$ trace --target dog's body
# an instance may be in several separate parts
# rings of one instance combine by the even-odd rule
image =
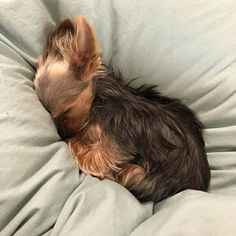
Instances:
[[[135,90],[102,65],[100,54],[95,35],[91,27],[84,17],[79,17],[74,22],[66,20],[59,25],[49,38],[46,50],[40,59],[38,71],[35,82],[35,87],[41,101],[54,118],[58,131],[62,138],[66,140],[79,166],[84,172],[100,178],[108,178],[120,183],[127,188],[141,201],[151,200],[156,202],[185,189],[207,190],[210,178],[210,173],[205,151],[205,146],[202,134],[201,125],[196,116],[192,111],[177,100],[164,97],[157,93],[153,87],[141,87]]]

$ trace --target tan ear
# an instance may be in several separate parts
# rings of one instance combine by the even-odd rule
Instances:
[[[99,49],[98,43],[95,32],[90,24],[87,19],[83,16],[78,16],[75,20],[75,25],[74,46],[74,56],[71,56],[74,58],[74,62],[81,70],[83,77],[82,79],[86,79],[90,77],[99,72],[101,64],[100,47]]]
[[[95,54],[100,54],[100,51],[96,37],[95,31],[94,31],[92,27],[88,21],[84,16],[78,16],[75,20],[76,29],[77,45],[77,52],[86,54],[87,56],[92,56]]]
[[[69,44],[69,41],[72,41],[72,37],[71,37],[74,33],[74,26],[73,22],[69,19],[65,19],[58,25],[54,31],[50,33],[49,37],[48,35],[47,43],[46,47],[42,55],[39,59],[39,63],[43,64],[49,56],[54,58],[55,60],[57,56],[62,57],[62,52],[66,51],[65,50],[62,44],[64,43],[66,38]]]
[[[95,75],[101,73],[101,60],[100,51],[96,37],[96,35],[92,27],[85,17],[79,15],[74,21],[67,19],[61,22],[57,27],[54,32],[52,32],[48,39],[47,47],[43,55],[39,61],[39,64],[43,64],[48,58],[48,61],[56,61],[54,60],[66,61],[72,68],[75,67],[78,72],[78,76],[80,80],[84,80],[91,79]]]

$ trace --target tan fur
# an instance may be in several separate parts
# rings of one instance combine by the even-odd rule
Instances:
[[[86,122],[87,122],[89,115],[91,104],[92,103],[94,94],[93,93],[93,88],[92,81],[88,81],[90,82],[87,88],[77,97],[75,101],[67,106],[66,105],[62,103],[58,103],[58,105],[52,114],[54,118],[56,123],[60,128],[62,133],[66,133],[70,135],[71,136],[75,135],[86,126]],[[62,109],[65,109],[66,107],[66,112],[62,113],[61,114]]]
[[[49,76],[53,78],[62,76],[66,74],[69,68],[69,63],[67,61],[63,60],[64,61],[56,61],[56,62],[49,65],[47,69],[49,72]]]
[[[69,146],[72,152],[74,157],[78,164],[81,170],[87,173],[100,178],[106,178],[110,179],[115,180],[118,173],[121,169],[122,165],[126,162],[126,158],[120,152],[116,144],[109,141],[107,137],[104,136],[99,126],[97,125],[91,127],[86,133],[82,140],[86,140],[87,142],[82,144],[79,139],[73,139],[69,141]]]
[[[45,92],[41,99],[42,103],[43,100],[50,101],[53,106],[50,110],[53,117],[58,125],[60,125],[60,129],[68,132],[72,131],[76,133],[85,123],[88,117],[94,93],[93,88],[94,81],[92,79],[102,73],[101,66],[101,61],[100,50],[98,46],[95,33],[89,23],[83,16],[79,16],[73,21],[67,19],[63,21],[49,37],[47,47],[42,56],[39,57],[38,62],[38,68],[36,76],[35,85],[37,91],[42,91],[39,87],[39,83],[40,77],[44,74],[50,81],[50,87],[46,87],[44,91],[49,91],[47,95]],[[65,84],[65,80],[69,74],[74,75],[78,75],[78,80],[81,81],[88,82],[88,85],[85,90],[81,92],[77,98],[73,98],[72,93],[64,94],[62,97],[54,96],[49,95],[57,92],[52,89],[56,88],[63,91],[63,86],[67,88],[65,92],[70,89],[76,91],[77,82],[70,80],[71,85]],[[60,84],[62,84],[62,88],[59,88]]]
[[[145,173],[144,169],[140,166],[133,164],[128,164],[122,171],[119,175],[119,179],[122,185],[126,187],[129,187],[133,185],[136,185],[142,182],[145,177]]]
[[[81,170],[88,174],[102,178],[108,178],[117,181],[122,180],[123,185],[131,185],[132,179],[137,180],[142,179],[143,174],[143,170],[137,166],[126,164],[131,157],[125,156],[112,138],[107,137],[99,126],[95,124],[87,127],[90,110],[94,97],[94,85],[97,81],[92,79],[104,71],[102,71],[100,51],[95,33],[85,17],[79,16],[74,21],[64,20],[53,33],[49,38],[46,50],[43,55],[39,58],[38,63],[37,79],[35,83],[38,91],[38,79],[44,72],[50,80],[51,91],[55,96],[56,92],[53,90],[54,86],[63,91],[60,85],[67,86],[68,91],[75,91],[70,87],[77,86],[77,82],[72,79],[65,84],[64,79],[70,74],[76,75],[78,73],[80,83],[87,83],[83,91],[77,96],[70,98],[71,94],[63,94],[63,98],[54,96],[49,99],[53,105],[50,110],[61,135],[65,134],[70,137],[67,141],[73,155]]]
[[[69,62],[79,66],[82,73],[81,79],[86,80],[90,79],[101,72],[101,67],[100,69],[101,63],[100,49],[98,45],[95,33],[90,25],[84,17],[80,16],[75,19],[73,23],[74,29],[74,34],[70,34],[72,33],[67,31],[63,37],[56,37],[52,42],[53,47],[57,49],[63,56],[64,59]]]
[[[79,16],[73,21],[67,19],[62,22],[54,32],[50,35],[48,40],[47,47],[44,52],[43,55],[38,58],[38,69],[37,71],[38,77],[43,73],[41,72],[47,70],[51,73],[55,73],[59,74],[67,70],[69,65],[74,65],[78,66],[81,73],[80,80],[88,80],[103,72],[101,66],[102,62],[101,57],[101,52],[97,42],[96,35],[92,27],[85,17]],[[69,26],[73,28],[74,33],[68,30]],[[60,55],[62,56],[63,60],[61,60]]]

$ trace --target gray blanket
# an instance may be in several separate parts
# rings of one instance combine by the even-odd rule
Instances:
[[[236,2],[232,0],[199,1],[189,0],[147,0],[118,0],[41,0],[12,0],[0,2],[0,236],[15,235],[19,236],[38,235],[82,235],[111,236],[130,235],[134,236],[153,235],[163,236],[178,235],[185,236],[195,235],[232,236],[236,235]],[[184,103],[197,112],[205,126],[205,137],[212,176],[211,186],[208,193],[191,190],[186,190],[155,205],[150,202],[141,204],[123,187],[109,180],[101,181],[93,177],[84,175],[77,169],[65,143],[60,140],[50,116],[40,103],[33,89],[33,80],[35,73],[36,60],[42,50],[49,32],[65,17],[73,17],[79,14],[86,15],[93,24],[98,35],[105,63],[110,63],[119,68],[126,78],[141,77],[136,83],[147,83],[159,85],[159,89],[163,94],[182,99]]]

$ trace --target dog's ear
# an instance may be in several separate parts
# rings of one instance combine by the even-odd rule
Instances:
[[[75,30],[73,22],[69,19],[66,19],[60,23],[57,27],[48,37],[46,47],[42,55],[39,57],[38,62],[39,66],[42,66],[48,58],[49,56],[50,60],[55,59],[53,60],[58,59],[63,57],[63,56],[61,51],[65,51],[63,50],[62,49],[62,43],[67,37],[67,39],[72,38],[71,36],[73,35]]]
[[[80,54],[84,57],[84,60],[86,60],[86,58],[89,58],[100,55],[100,51],[97,40],[96,35],[92,27],[88,21],[84,16],[79,16],[75,19],[76,31],[75,37],[76,47],[76,52]],[[87,61],[84,61],[84,63],[87,63]]]
[[[83,80],[91,79],[95,75],[101,73],[101,61],[100,50],[97,42],[96,35],[92,27],[85,17],[79,16],[73,21],[68,19],[63,21],[49,37],[47,47],[46,53],[44,57],[49,55],[47,54],[51,54],[53,58],[56,58],[63,61],[66,61],[72,68],[75,67],[78,74],[78,79]]]
[[[92,27],[86,18],[82,16],[78,16],[75,20],[75,32],[73,42],[74,49],[72,53],[71,58],[76,65],[80,70],[81,79],[83,80],[88,79],[99,73],[101,68],[101,59],[100,50],[96,36],[96,35]]]

